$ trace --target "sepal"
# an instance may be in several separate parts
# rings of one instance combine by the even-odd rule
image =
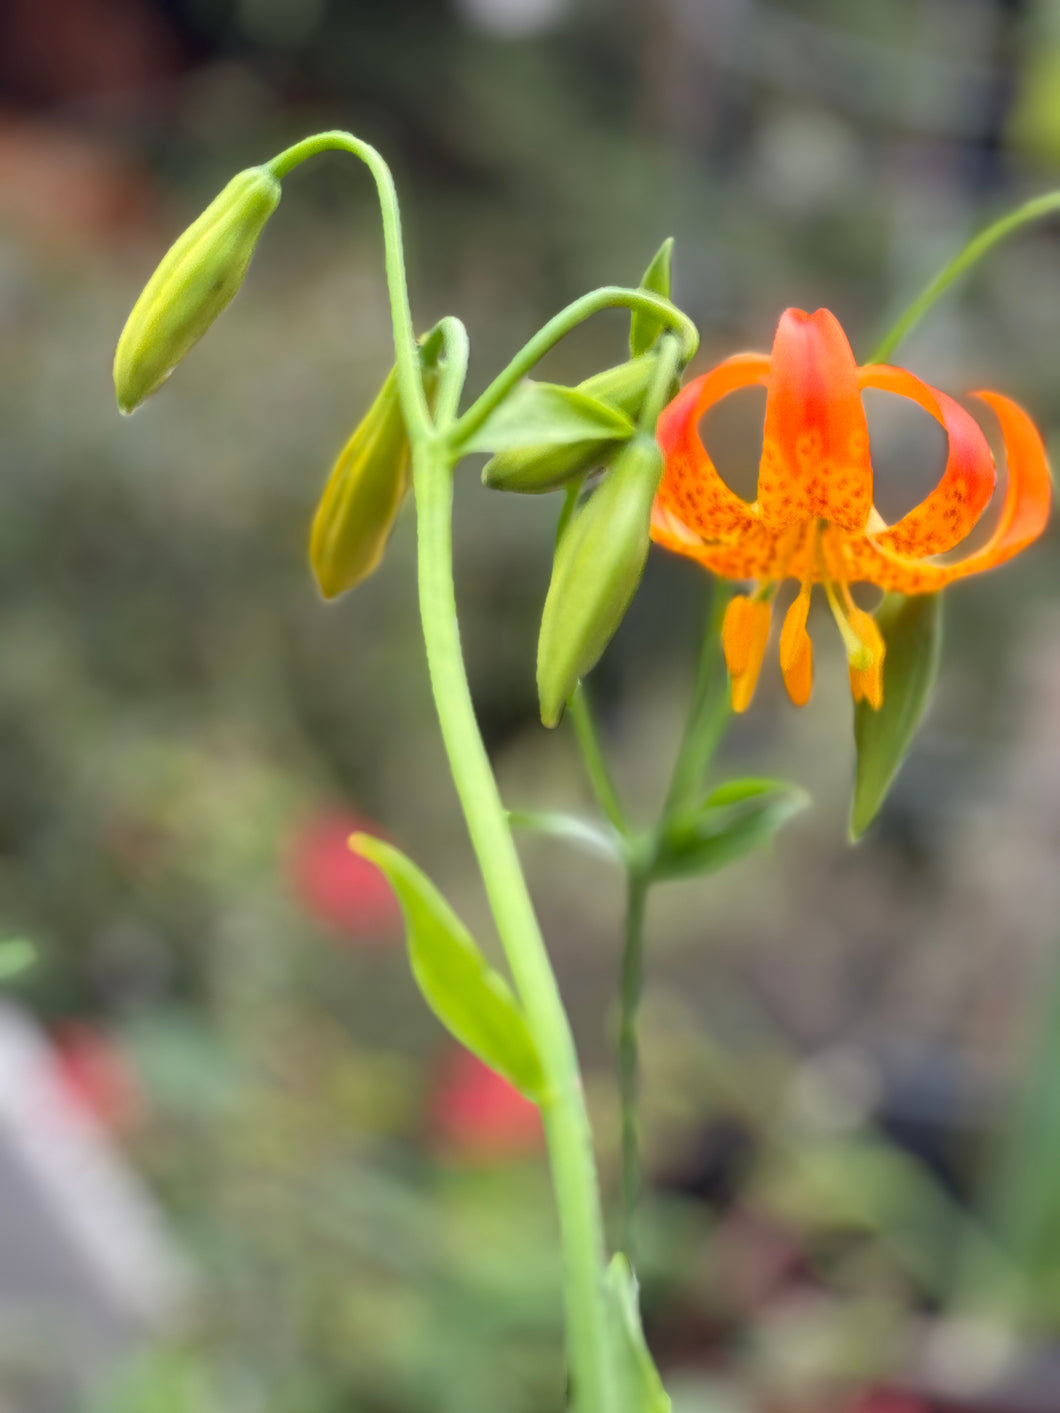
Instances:
[[[809,804],[809,798],[803,790],[789,782],[760,778],[745,778],[728,782],[712,792],[699,808],[673,822],[665,833],[653,863],[652,874],[655,879],[673,879],[712,873],[768,844],[777,830]]]

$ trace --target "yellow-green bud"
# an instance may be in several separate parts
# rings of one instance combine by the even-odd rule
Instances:
[[[615,438],[599,439],[556,445],[539,444],[501,452],[492,457],[482,471],[483,484],[493,489],[530,494],[549,492],[609,460],[623,443]],[[655,359],[648,354],[597,374],[578,385],[577,391],[606,403],[631,417],[636,416],[653,376]]]
[[[576,512],[558,543],[539,636],[537,675],[542,722],[555,727],[579,679],[595,665],[621,621],[640,582],[648,552],[651,509],[663,468],[662,455],[652,435],[641,432],[622,447],[602,484],[581,511]]]
[[[322,595],[328,599],[336,597],[366,578],[379,564],[399,510],[410,484],[410,447],[398,393],[396,370],[392,370],[368,412],[351,436],[336,461],[315,514],[310,537],[310,563]]]
[[[118,404],[122,413],[130,413],[157,389],[238,292],[260,233],[280,200],[281,184],[268,167],[254,167],[237,174],[199,217],[170,248],[144,288],[127,321],[116,350],[113,373]]]

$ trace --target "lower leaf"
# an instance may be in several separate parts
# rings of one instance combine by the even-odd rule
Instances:
[[[372,835],[354,834],[349,847],[381,868],[396,893],[405,918],[409,956],[413,975],[429,1006],[455,1038],[532,1100],[540,1101],[545,1085],[539,1055],[523,1013],[507,982],[489,965],[469,933],[431,881],[399,850]]]

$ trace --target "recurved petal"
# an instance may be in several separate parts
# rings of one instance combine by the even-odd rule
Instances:
[[[955,580],[996,567],[1016,555],[1041,535],[1048,522],[1051,506],[1051,483],[1046,452],[1040,435],[1027,413],[1012,400],[996,392],[984,391],[974,394],[991,406],[999,420],[1006,451],[1008,482],[998,524],[989,540],[978,550],[951,564],[930,563],[894,552],[864,536],[845,536],[841,550],[848,579],[869,580],[884,588],[911,594],[935,592]]]
[[[736,354],[689,383],[660,415],[656,435],[665,458],[665,469],[655,503],[699,538],[710,541],[735,538],[757,521],[752,506],[731,490],[719,474],[703,444],[697,424],[710,407],[735,390],[765,382],[769,369],[769,357],[757,354]]]
[[[996,479],[994,461],[983,432],[973,418],[958,403],[905,370],[887,365],[870,365],[859,369],[859,385],[889,392],[912,399],[940,423],[948,435],[947,465],[937,487],[916,507],[875,539],[877,544],[889,550],[916,557],[943,553],[959,544],[975,525],[992,496]]]
[[[867,424],[861,400],[855,358],[841,326],[830,312],[821,308],[812,315],[790,308],[781,316],[772,352],[757,499],[764,521],[775,526],[822,517],[850,531],[864,528],[872,503],[872,475]]]

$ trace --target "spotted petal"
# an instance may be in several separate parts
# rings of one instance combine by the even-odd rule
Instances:
[[[866,536],[846,536],[842,551],[847,574],[851,580],[869,580],[886,589],[912,594],[932,593],[963,577],[991,569],[1016,555],[1043,533],[1051,509],[1051,483],[1045,447],[1036,428],[1026,412],[1012,400],[996,392],[984,391],[974,394],[989,405],[998,417],[1006,450],[1008,484],[998,523],[987,544],[960,560],[949,564],[930,563],[892,551]]]
[[[940,423],[948,436],[948,454],[945,470],[937,487],[914,509],[875,539],[878,546],[916,557],[945,553],[960,543],[974,527],[992,496],[996,480],[993,458],[983,432],[971,416],[958,403],[905,370],[887,365],[869,365],[858,370],[861,388],[875,388],[912,399]]]
[[[872,474],[867,423],[858,385],[858,371],[852,351],[840,324],[830,312],[821,308],[812,315],[790,308],[780,318],[771,358],[757,501],[765,523],[778,526],[822,518],[851,531],[865,528],[872,506]]]

